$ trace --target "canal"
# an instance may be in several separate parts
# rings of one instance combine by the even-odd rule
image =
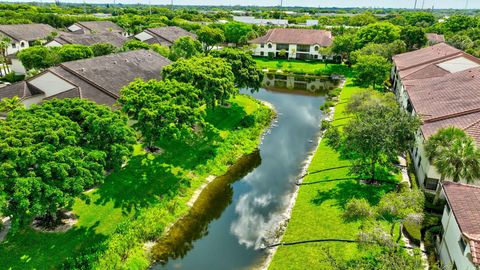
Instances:
[[[256,268],[263,263],[267,255],[265,251],[260,248],[266,236],[279,225],[295,190],[295,182],[309,154],[314,150],[319,133],[322,114],[319,108],[325,101],[321,96],[296,95],[269,91],[262,89],[255,93],[243,92],[273,105],[277,111],[278,117],[264,136],[258,152],[246,156],[225,175],[214,180],[202,193],[187,217],[172,228],[169,239],[159,243],[152,249],[159,263],[153,265],[151,269],[197,269],[202,270],[249,269]]]

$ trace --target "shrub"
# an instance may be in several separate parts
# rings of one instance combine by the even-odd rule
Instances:
[[[19,82],[17,81],[21,81],[26,77],[23,75],[18,75],[14,72],[13,71],[9,73],[8,74],[1,78],[1,80],[6,81],[12,83]]]
[[[331,125],[331,122],[324,119],[321,122],[321,130],[328,130]]]
[[[354,198],[349,201],[348,202],[344,213],[343,216],[345,220],[354,221],[354,220],[370,218],[373,214],[373,210],[371,206],[367,200],[363,198],[362,199],[358,199]]]

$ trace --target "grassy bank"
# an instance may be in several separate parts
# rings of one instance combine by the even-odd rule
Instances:
[[[246,96],[238,95],[231,103],[231,108],[218,108],[207,112],[207,121],[218,133],[213,133],[205,140],[191,144],[169,141],[159,143],[165,153],[158,155],[143,153],[141,146],[137,146],[134,156],[122,170],[110,174],[103,185],[86,193],[86,200],[77,200],[71,210],[78,216],[78,222],[73,228],[63,233],[41,233],[28,228],[21,229],[15,234],[9,234],[6,240],[0,246],[0,269],[57,269],[68,256],[83,265],[93,265],[99,269],[109,269],[120,267],[127,269],[140,269],[148,266],[148,257],[143,248],[144,242],[157,239],[168,225],[187,212],[186,203],[197,188],[201,186],[208,175],[221,175],[240,157],[255,150],[259,142],[259,136],[270,122],[272,112],[262,104]],[[88,249],[96,246],[96,252]]]
[[[334,239],[355,240],[360,230],[361,222],[346,222],[342,216],[347,202],[353,198],[366,198],[372,206],[377,204],[383,195],[392,190],[395,186],[391,185],[372,186],[360,184],[354,180],[347,180],[353,176],[348,175],[349,161],[340,158],[338,153],[331,149],[323,139],[308,169],[309,174],[305,179],[301,187],[285,234],[281,242],[287,242],[316,239]],[[340,261],[344,262],[362,257],[368,254],[369,250],[359,248],[356,243],[325,242],[321,243],[312,243],[290,246],[280,246],[277,251],[268,269],[336,269],[336,263]],[[360,90],[348,81],[342,92],[338,103],[335,108],[334,120],[331,125],[342,126],[350,120],[344,112],[345,107],[351,95]],[[399,176],[393,176],[399,180]]]
[[[265,58],[255,58],[257,65],[260,69],[281,70],[285,72],[300,73],[310,74],[314,75],[335,74],[333,73],[349,75],[351,73],[350,69],[346,66],[341,64],[327,64],[320,62],[308,62],[300,60],[269,59]]]

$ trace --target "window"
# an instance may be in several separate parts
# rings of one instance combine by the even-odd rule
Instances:
[[[289,44],[277,44],[276,48],[278,51],[283,50],[284,50],[288,51],[289,49]]]
[[[445,207],[447,211],[447,213],[450,213],[451,209],[448,203],[447,204],[446,202]]]
[[[419,156],[418,165],[417,167],[419,168],[421,166],[421,162],[422,160],[421,156]]]
[[[315,45],[314,48],[315,51],[319,51],[320,47],[317,45]]]
[[[264,48],[264,45],[266,44],[260,44],[260,48]]]
[[[269,50],[270,49],[274,46],[270,43],[268,45]]]
[[[428,178],[426,174],[425,176],[425,188],[429,190],[435,190],[437,189],[438,183],[439,180],[437,179]]]
[[[309,52],[310,50],[310,46],[308,45],[297,45],[297,51],[302,52]]]
[[[22,48],[25,47],[25,43],[22,41],[20,44],[20,45]]]
[[[463,255],[465,252],[465,250],[467,245],[464,239],[462,238],[464,237],[460,237],[459,241],[458,241],[460,248],[460,249]]]
[[[16,48],[16,44],[14,43],[12,43],[12,48],[15,49]]]
[[[416,147],[414,153],[415,158],[416,157],[418,153],[418,147]]]
[[[264,56],[264,52],[263,51],[259,53],[261,54],[259,55]]]

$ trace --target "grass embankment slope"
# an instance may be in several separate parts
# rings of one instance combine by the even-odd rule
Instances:
[[[131,230],[142,230],[143,235],[149,232],[148,238],[159,237],[167,225],[187,212],[186,202],[190,199],[195,190],[203,184],[207,175],[221,175],[240,157],[255,150],[259,142],[259,136],[270,122],[272,112],[262,104],[246,96],[239,95],[231,101],[231,108],[218,108],[207,112],[206,121],[218,129],[219,137],[212,136],[208,140],[196,142],[191,145],[179,142],[166,141],[159,144],[165,151],[162,155],[145,154],[141,146],[137,145],[133,156],[126,167],[109,175],[101,186],[85,194],[88,200],[76,200],[72,210],[78,217],[78,223],[65,233],[44,233],[35,231],[28,227],[21,229],[15,234],[9,234],[4,242],[0,244],[0,269],[57,269],[67,257],[74,257],[100,242],[116,238],[118,242],[110,241],[107,246],[111,249],[109,255],[116,259],[115,250],[126,249],[125,253],[136,258],[120,264],[127,269],[138,269],[148,267],[148,261],[142,249],[143,243],[128,243],[133,238],[125,239],[121,236],[135,235],[134,240],[147,240]],[[245,128],[241,120],[248,116],[256,118],[255,125]],[[123,223],[122,230],[117,231],[120,223]],[[114,247],[120,243],[126,246]],[[128,228],[135,226],[142,228]],[[111,261],[109,256],[105,260]]]
[[[260,69],[279,70],[290,73],[301,73],[313,75],[323,75],[338,74],[351,75],[351,69],[344,65],[338,64],[328,64],[316,61],[307,62],[300,60],[289,60],[275,59],[259,58],[255,58],[257,65]]]
[[[308,170],[309,174],[305,179],[301,187],[285,234],[281,242],[287,242],[316,239],[338,239],[355,240],[360,230],[361,222],[347,222],[342,217],[346,203],[353,198],[365,198],[373,205],[377,204],[383,195],[392,189],[392,185],[375,186],[360,184],[355,180],[345,180],[345,178],[352,178],[348,174],[349,161],[341,159],[336,151],[327,146],[326,141],[322,140]],[[359,249],[356,243],[322,242],[279,247],[268,269],[335,269],[333,260],[339,260],[346,261],[359,258],[366,255],[368,251]],[[335,107],[334,118],[332,125],[341,126],[347,123],[349,119],[344,110],[351,95],[361,90],[353,85],[349,79],[340,96],[340,100]]]

